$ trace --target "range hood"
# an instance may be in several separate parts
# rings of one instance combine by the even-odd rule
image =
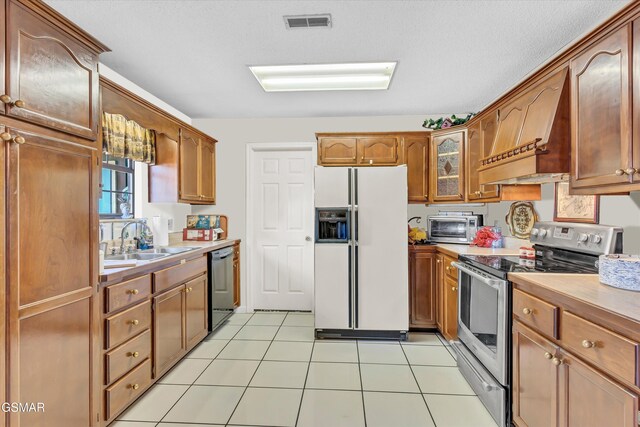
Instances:
[[[489,156],[482,159],[479,169],[479,180],[481,184],[536,184],[568,180],[570,170],[570,109],[568,69],[563,68],[526,91],[497,110],[497,130]]]

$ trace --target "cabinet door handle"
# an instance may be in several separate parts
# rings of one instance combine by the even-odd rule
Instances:
[[[127,294],[133,295],[137,295],[139,292],[139,290],[137,289],[131,289],[127,291]]]
[[[133,320],[132,320],[128,323],[133,326],[137,326],[139,324],[139,320],[135,319]]]
[[[595,347],[595,343],[592,341],[588,340],[584,339],[581,344],[583,348],[591,348]]]
[[[135,351],[136,352],[132,352],[128,353],[128,356],[135,358],[137,358],[139,356],[139,352]]]
[[[635,168],[629,168],[625,170],[625,172],[627,175],[631,175],[631,176],[638,172],[639,171]]]
[[[625,170],[623,169],[618,169],[615,171],[615,175],[617,176],[621,176],[625,174]]]
[[[457,291],[457,288],[455,287],[451,287],[451,289],[453,292]]]
[[[4,103],[5,104],[10,104],[12,103],[12,99],[9,95],[5,94],[1,95],[0,96],[0,102]]]
[[[26,105],[24,101],[19,99],[17,100],[16,100],[9,105],[11,105],[17,108],[25,108]]]
[[[549,360],[550,360],[554,357],[553,356],[550,352],[545,352],[544,355],[545,358]]]
[[[128,387],[134,390],[138,390],[139,388],[139,384],[135,383],[136,384],[130,384]]]
[[[562,360],[556,357],[553,357],[551,360],[553,364],[553,365],[558,366],[562,364]]]

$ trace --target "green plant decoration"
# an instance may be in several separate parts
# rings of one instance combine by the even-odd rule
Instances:
[[[472,118],[476,113],[469,113],[465,118],[455,116],[457,115],[453,115],[450,117],[442,117],[436,120],[430,119],[425,120],[422,126],[425,128],[435,130],[440,129],[444,129],[463,124]]]

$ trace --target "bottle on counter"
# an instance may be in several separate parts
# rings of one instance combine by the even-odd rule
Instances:
[[[499,227],[497,221],[494,221],[494,226],[492,227],[492,231],[495,235],[495,238],[492,243],[491,247],[494,248],[503,248],[504,246],[504,237],[502,233],[501,227]]]

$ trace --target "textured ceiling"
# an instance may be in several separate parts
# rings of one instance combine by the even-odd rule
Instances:
[[[475,111],[485,106],[568,43],[603,21],[628,1],[515,0],[507,1],[276,1],[49,0],[45,1],[108,45],[114,52],[103,55],[102,62],[145,89],[194,118],[347,116],[424,114]],[[398,65],[389,91],[338,92],[264,93],[246,65],[380,61],[397,60]],[[285,30],[282,15],[332,13],[333,29]]]

